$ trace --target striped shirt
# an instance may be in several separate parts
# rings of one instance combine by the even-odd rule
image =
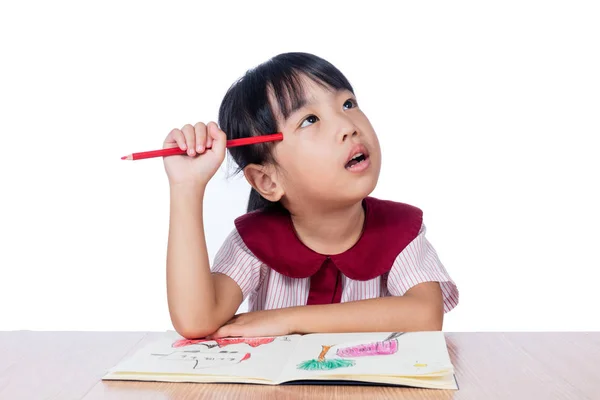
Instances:
[[[303,305],[307,304],[310,286],[310,278],[292,278],[281,274],[270,268],[254,256],[244,243],[238,232],[235,228],[228,236],[215,256],[212,272],[225,274],[234,280],[240,287],[244,300],[248,299],[249,311],[268,310]],[[370,280],[365,281],[353,280],[342,274],[342,292],[341,303],[387,296],[401,296],[412,287],[423,282],[435,281],[439,282],[443,294],[444,312],[448,312],[458,304],[459,298],[457,287],[440,261],[434,248],[425,237],[426,227],[422,224],[418,235],[396,258],[389,272]]]

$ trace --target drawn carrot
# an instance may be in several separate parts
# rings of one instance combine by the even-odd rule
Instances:
[[[382,341],[374,342],[366,344],[362,344],[341,348],[336,351],[336,355],[340,357],[349,357],[351,358],[369,356],[388,355],[395,354],[398,349],[398,343],[397,338],[404,333],[393,333]]]
[[[331,370],[339,368],[354,366],[356,362],[352,360],[338,359],[326,359],[325,356],[332,346],[322,345],[322,350],[317,359],[308,360],[301,363],[297,365],[297,369],[308,370]]]
[[[396,353],[398,348],[398,344],[396,339],[393,340],[377,342],[341,348],[336,351],[337,356],[342,357],[352,357],[350,358],[358,357],[382,355],[388,355]]]

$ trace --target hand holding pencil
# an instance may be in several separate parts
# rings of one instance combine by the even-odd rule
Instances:
[[[187,156],[177,156],[163,157],[164,166],[171,186],[178,185],[206,185],[216,172],[224,160],[226,145],[226,134],[219,128],[215,122],[210,122],[206,125],[199,121],[194,126],[187,124],[180,129],[173,129],[166,137],[163,144],[163,149],[176,148],[187,151]]]
[[[233,147],[282,140],[284,136],[280,133],[231,140],[227,140],[224,132],[218,127],[216,123],[211,121],[206,125],[198,121],[194,126],[187,124],[181,129],[173,129],[167,136],[163,144],[163,149],[158,150],[135,153],[122,157],[123,160],[135,160],[156,157],[163,157],[165,168],[171,185],[187,184],[196,185],[206,185],[214,175],[224,159],[226,147]],[[169,156],[187,155],[189,157],[171,157]],[[199,155],[203,157],[195,157]]]

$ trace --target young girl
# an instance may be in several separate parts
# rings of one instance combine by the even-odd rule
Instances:
[[[215,123],[188,125],[171,131],[164,142],[164,148],[178,146],[189,155],[164,157],[164,162],[170,185],[170,219],[167,261],[167,285],[169,309],[174,328],[185,338],[284,335],[290,333],[442,330],[443,314],[456,306],[459,298],[457,288],[426,238],[421,209],[410,205],[368,197],[377,184],[381,162],[381,152],[377,137],[367,117],[360,108],[351,85],[340,71],[324,59],[305,53],[284,53],[250,70],[227,91],[219,110],[219,127]],[[216,255],[211,271],[207,253],[203,223],[203,198],[206,185],[224,160],[226,140],[272,133],[283,132],[284,141],[231,148],[230,153],[252,188],[246,214],[236,219],[234,228]],[[244,299],[249,299],[249,313],[234,315]]]

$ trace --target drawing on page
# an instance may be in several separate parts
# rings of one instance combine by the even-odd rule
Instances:
[[[217,351],[221,348],[232,345],[241,344],[254,348],[271,343],[276,339],[283,341],[289,342],[291,338],[285,337],[267,337],[249,338],[227,337],[226,338],[208,339],[179,339],[171,343],[171,347],[175,350],[166,354],[152,354],[152,356],[160,357],[162,361],[177,362],[180,366],[186,365],[193,369],[223,366],[241,363],[243,361],[250,359],[252,353],[245,351],[229,351],[225,350]]]
[[[250,358],[252,353],[233,351],[221,351],[217,352],[199,348],[196,350],[176,350],[166,354],[161,354],[153,353],[150,355],[158,357],[161,361],[175,362],[181,366],[187,366],[191,369],[197,369],[213,367],[217,367],[229,365],[238,364]]]
[[[322,345],[322,350],[318,358],[305,361],[297,365],[297,369],[308,370],[331,370],[346,367],[351,367],[357,364],[354,360],[349,360],[346,358],[354,358],[372,356],[390,355],[396,353],[398,349],[398,343],[397,338],[405,333],[402,332],[394,332],[381,341],[355,345],[344,347],[337,349],[336,354],[339,358],[334,358],[326,359],[325,356],[333,346]]]
[[[273,337],[251,338],[245,338],[225,337],[227,338],[207,339],[182,339],[175,341],[172,345],[172,347],[177,348],[193,345],[203,345],[209,348],[219,347],[220,348],[230,345],[237,344],[246,344],[253,348],[263,345],[271,343],[276,339]]]
[[[394,332],[382,341],[372,342],[371,343],[355,345],[341,348],[336,351],[337,356],[347,358],[352,358],[370,356],[388,355],[395,354],[398,349],[398,343],[397,338],[404,333]]]
[[[262,345],[268,344],[273,342],[275,338],[274,337],[254,338],[241,338],[227,337],[229,338],[205,339],[183,339],[175,341],[172,346],[176,348],[181,347],[198,344],[204,345],[210,348],[217,347],[217,346],[221,348],[228,345],[239,344],[246,344],[251,347],[255,348]]]
[[[305,361],[297,365],[297,369],[307,370],[311,371],[316,370],[331,370],[339,368],[349,367],[355,365],[355,361],[337,358],[335,359],[326,359],[325,357],[328,352],[332,346],[330,345],[322,345],[322,350],[317,359],[313,359]]]

